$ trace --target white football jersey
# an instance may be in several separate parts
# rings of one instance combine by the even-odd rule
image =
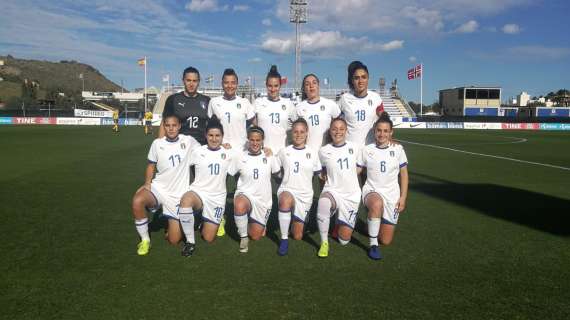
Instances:
[[[330,126],[331,120],[339,116],[341,112],[338,105],[332,100],[321,97],[319,101],[314,103],[311,103],[306,100],[303,101],[296,106],[298,116],[303,118],[307,121],[309,128],[307,143],[313,150],[318,150],[325,144],[324,142]]]
[[[361,146],[372,143],[374,138],[371,130],[374,123],[378,118],[376,111],[377,107],[382,106],[382,100],[379,94],[369,90],[365,97],[357,97],[349,92],[343,94],[339,101],[339,107],[343,114],[348,126],[347,136],[347,140]]]
[[[276,101],[272,101],[266,97],[255,99],[254,107],[254,111],[256,115],[257,125],[263,129],[265,134],[264,142],[264,146],[271,148],[272,152],[276,155],[282,148],[286,147],[287,131],[291,128],[291,124],[297,117],[293,104],[289,99],[280,99]]]
[[[278,163],[283,169],[283,179],[278,191],[278,194],[282,189],[290,190],[300,197],[312,200],[313,195],[312,180],[313,175],[321,171],[321,165],[320,160],[316,151],[309,147],[306,147],[299,149],[291,145],[279,151],[277,157]]]
[[[224,130],[223,143],[231,143],[231,147],[241,151],[244,147],[247,140],[246,121],[253,118],[255,114],[254,113],[253,107],[247,99],[237,96],[231,100],[227,100],[224,96],[220,96],[211,99],[208,108],[208,116],[211,117],[215,115],[219,118]]]
[[[176,196],[181,195],[186,192],[189,186],[190,173],[188,164],[189,156],[194,149],[201,146],[193,137],[184,135],[179,135],[175,141],[168,141],[166,137],[155,139],[152,144],[148,156],[148,161],[156,164],[157,173],[151,183],[161,191]]]
[[[215,150],[211,149],[205,144],[191,153],[189,165],[191,166],[195,166],[195,177],[192,186],[199,190],[213,194],[226,194],[226,180],[227,174],[234,175],[235,173],[235,162],[236,154],[221,147]]]
[[[400,189],[398,179],[401,168],[407,166],[407,157],[402,145],[388,146],[384,148],[380,148],[374,144],[370,144],[362,149],[362,162],[360,165],[367,168],[367,178],[363,189],[375,191],[387,198],[391,202],[396,202],[400,196]]]
[[[271,208],[272,204],[272,197],[271,174],[279,172],[280,168],[277,162],[273,156],[267,157],[263,152],[257,155],[253,155],[245,151],[244,151],[236,163],[236,173],[240,174],[237,184],[237,188],[234,194],[244,193],[253,197],[252,201],[262,203],[264,207]]]
[[[332,144],[328,144],[322,147],[319,152],[319,157],[324,170],[326,170],[327,179],[322,192],[330,190],[336,192],[344,198],[357,199],[354,201],[359,201],[361,191],[359,184],[357,170],[357,164],[361,162],[361,154],[359,148],[356,144],[347,141],[342,146],[335,146]]]

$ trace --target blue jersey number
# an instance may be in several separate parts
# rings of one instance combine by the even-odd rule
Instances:
[[[230,113],[229,112],[225,112],[225,114],[227,117],[227,122],[230,123],[231,118],[230,117]]]
[[[380,170],[382,173],[386,172],[386,161],[381,161],[380,164]]]
[[[365,121],[366,115],[365,110],[357,110],[355,113],[357,121]]]
[[[258,179],[259,177],[259,171],[256,167],[256,169],[253,169],[253,179]]]
[[[309,116],[309,119],[311,123],[311,126],[318,126],[319,124],[319,115],[313,115]]]
[[[348,158],[340,159],[340,157],[337,161],[337,162],[339,165],[341,170],[344,169],[348,169],[349,167],[349,165]]]
[[[280,114],[278,113],[271,113],[270,115],[272,120],[270,121],[275,124],[279,124],[280,122]]]
[[[220,219],[222,218],[223,212],[223,208],[221,207],[215,207],[214,210],[214,214],[215,218],[219,220]]]
[[[294,162],[294,167],[293,171],[294,173],[298,173],[299,171],[299,167],[300,163],[297,161]]]
[[[210,174],[213,175],[219,175],[220,171],[220,165],[217,163],[213,163],[215,164],[209,164],[208,167],[210,170]]]
[[[172,166],[174,167],[181,162],[181,158],[180,155],[176,154],[177,155],[171,155],[168,159],[172,162]],[[178,162],[176,164],[176,160],[177,158]]]

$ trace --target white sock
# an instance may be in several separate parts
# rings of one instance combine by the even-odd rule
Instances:
[[[369,218],[368,221],[368,229],[370,245],[371,246],[375,245],[378,246],[378,238],[380,227],[380,218]]]
[[[331,210],[332,204],[330,199],[326,197],[321,197],[318,202],[317,215],[317,219],[319,232],[321,237],[321,242],[328,242],[328,234],[330,223]]]
[[[146,218],[140,219],[135,219],[135,223],[136,229],[142,241],[143,240],[150,240],[149,234],[148,231],[148,218],[144,217]]]
[[[194,210],[190,207],[191,208],[179,208],[179,217],[181,226],[184,233],[186,237],[186,242],[191,243],[195,243],[195,238],[194,225],[195,221],[193,211]]]
[[[281,235],[281,239],[288,239],[289,230],[291,221],[291,215],[292,215],[291,211],[284,212],[284,211],[279,210],[278,217],[280,227]]]
[[[247,237],[248,235],[247,229],[248,225],[248,216],[249,215],[246,214],[242,215],[234,215],[234,218],[238,233],[241,238]]]

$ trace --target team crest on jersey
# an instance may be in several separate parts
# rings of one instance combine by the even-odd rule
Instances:
[[[226,154],[224,153],[221,154],[221,159],[224,160],[226,159]]]
[[[183,151],[186,147],[185,143],[181,143],[180,145],[182,150],[183,148]]]
[[[311,154],[310,153],[306,153],[306,158],[309,159],[311,158]]]
[[[267,158],[263,158],[263,163],[266,164],[267,164]]]
[[[206,105],[204,101],[200,101],[200,104],[201,108],[205,110],[206,109]]]
[[[371,99],[368,100],[368,105],[371,106],[373,105],[373,103]]]
[[[390,151],[390,156],[393,157],[395,156],[395,152],[394,151]]]
[[[353,154],[354,152],[352,148],[349,148],[349,154]]]
[[[241,109],[241,103],[237,103],[237,109]]]
[[[325,110],[325,106],[323,105],[321,105],[320,108],[321,111],[324,111]]]
[[[282,105],[282,110],[286,110],[286,106],[284,105]]]

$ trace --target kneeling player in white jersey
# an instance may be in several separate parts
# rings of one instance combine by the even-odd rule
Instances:
[[[346,140],[347,125],[345,119],[337,118],[331,122],[330,133],[332,143],[326,145],[320,149],[319,156],[323,169],[321,176],[326,181],[318,203],[317,214],[318,227],[321,238],[321,245],[317,256],[324,258],[328,257],[329,250],[328,235],[331,216],[337,213],[336,222],[338,226],[338,240],[343,246],[349,243],[356,223],[361,195],[358,178],[362,169],[356,165],[360,162],[360,148],[355,144]]]
[[[367,178],[363,188],[363,201],[368,209],[368,228],[370,240],[370,247],[368,255],[371,259],[378,260],[382,258],[378,245],[378,235],[383,245],[389,245],[392,241],[399,215],[405,210],[408,188],[408,180],[407,159],[403,146],[390,144],[393,132],[393,124],[387,113],[383,113],[374,126],[376,143],[365,146],[362,152],[362,166],[367,168]]]
[[[234,217],[240,239],[240,252],[244,253],[248,251],[249,236],[254,240],[258,240],[264,235],[266,226],[272,206],[272,197],[271,178],[273,173],[278,173],[281,169],[273,156],[268,156],[262,151],[263,146],[264,130],[257,126],[253,126],[248,129],[248,147],[247,151],[243,152],[236,163],[236,172],[239,176],[234,198]]]
[[[373,135],[371,131],[373,125],[380,115],[384,110],[382,99],[378,93],[368,90],[369,76],[367,67],[361,61],[352,61],[348,67],[348,84],[350,88],[350,92],[344,93],[339,100],[339,106],[348,125],[347,140],[362,146],[374,142]]]
[[[189,168],[186,163],[191,151],[201,145],[191,136],[179,135],[179,131],[181,127],[181,120],[174,115],[168,115],[162,120],[166,132],[165,137],[153,140],[148,156],[148,163],[145,174],[145,184],[137,190],[132,201],[132,209],[137,231],[141,238],[137,251],[138,255],[146,255],[150,248],[150,239],[148,229],[148,220],[145,209],[156,210],[161,207],[165,216],[169,218],[168,223],[168,241],[174,245],[180,241],[182,236],[178,219],[178,205],[183,194],[188,190]]]
[[[277,154],[280,150],[286,146],[287,132],[290,128],[292,122],[297,118],[295,109],[290,99],[284,99],[280,97],[281,79],[281,75],[277,72],[277,68],[274,64],[267,75],[266,79],[267,97],[261,97],[255,100],[254,107],[254,111],[256,115],[254,122],[263,129],[266,135],[264,142],[264,148],[270,148],[273,154]]]
[[[179,211],[180,222],[186,238],[185,244],[182,250],[182,255],[188,257],[192,255],[195,248],[194,213],[201,211],[203,223],[201,233],[204,240],[211,243],[215,238],[226,206],[226,174],[234,175],[235,165],[235,153],[225,149],[221,146],[224,132],[220,121],[215,116],[208,120],[206,128],[206,138],[207,144],[195,149],[190,156],[189,166],[195,166],[195,178],[189,189],[181,199]]]
[[[297,115],[305,119],[309,125],[309,129],[307,141],[307,145],[317,151],[326,143],[324,142],[329,130],[331,121],[340,115],[340,110],[337,104],[331,100],[320,96],[320,89],[319,80],[317,76],[313,74],[307,74],[303,80],[302,95],[303,101],[296,106]]]
[[[295,240],[301,240],[303,236],[303,232],[313,200],[312,176],[321,172],[321,165],[317,151],[306,145],[308,129],[308,125],[304,118],[300,118],[293,122],[292,131],[292,136],[293,144],[283,149],[278,153],[277,158],[280,165],[283,169],[283,180],[277,192],[279,201],[279,214],[278,218],[281,232],[281,239],[278,251],[279,256],[287,255],[288,250],[288,239],[289,229],[292,219],[292,235]]]

